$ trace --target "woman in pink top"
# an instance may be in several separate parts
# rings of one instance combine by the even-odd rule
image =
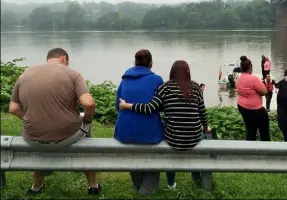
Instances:
[[[262,96],[267,95],[267,89],[259,78],[251,74],[253,70],[252,68],[252,64],[250,60],[245,56],[241,56],[240,61],[241,60],[240,67],[241,65],[242,72],[241,76],[237,80],[237,84],[236,82],[237,87],[238,99],[237,103],[238,105],[238,109],[242,116],[247,129],[247,133],[246,140],[256,140],[257,129],[259,129],[261,141],[270,141],[269,128],[269,118],[268,114],[266,110],[263,106],[263,101]]]
[[[270,74],[271,64],[270,60],[266,57],[265,56],[264,70],[264,74],[265,72],[264,76],[265,74],[264,79],[265,79],[267,75],[269,75]]]

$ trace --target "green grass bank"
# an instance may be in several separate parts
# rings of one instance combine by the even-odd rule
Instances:
[[[176,178],[178,186],[176,191],[168,191],[167,189],[165,173],[162,173],[160,187],[154,194],[143,199],[233,199],[286,199],[287,195],[287,174],[266,174],[224,173],[214,173],[214,190],[212,193],[199,189],[193,184],[189,173],[178,173]],[[103,190],[100,196],[96,197],[91,197],[87,196],[87,187],[86,180],[83,173],[56,172],[51,176],[47,177],[45,182],[46,186],[42,194],[32,198],[35,199],[123,199],[142,199],[136,193],[133,187],[128,173],[98,173],[98,180],[103,186]],[[32,172],[7,172],[7,187],[1,190],[1,199],[30,199],[26,193],[27,189],[32,185]],[[22,126],[22,122],[15,117],[5,113],[1,113],[1,135],[21,135]],[[114,126],[110,125],[103,125],[94,120],[92,130],[92,137],[113,137]],[[224,127],[220,127],[220,129],[224,128],[228,130],[228,124]],[[219,118],[214,112],[215,118]],[[230,113],[226,117],[230,116]]]

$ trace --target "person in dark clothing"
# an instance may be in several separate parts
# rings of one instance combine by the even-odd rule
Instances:
[[[263,55],[261,56],[262,60],[261,58],[261,64],[262,74],[263,80],[266,78],[264,68],[265,60],[265,56]]]
[[[287,68],[284,72],[284,79],[277,83],[276,86],[279,90],[278,89],[277,100],[277,118],[279,127],[283,133],[285,143],[286,141],[287,143]]]
[[[233,69],[233,73],[242,73],[242,71],[241,67],[236,67]]]
[[[266,87],[268,92],[267,93],[265,96],[266,98],[266,106],[267,112],[270,112],[270,104],[272,99],[274,87],[276,84],[274,80],[271,80],[271,79],[270,75],[267,75],[265,80],[263,80],[263,82]]]

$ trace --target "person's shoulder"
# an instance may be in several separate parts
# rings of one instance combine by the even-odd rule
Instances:
[[[64,69],[63,69],[65,73],[66,73],[72,78],[78,78],[81,74],[81,73],[74,69],[69,67],[64,67]]]
[[[163,80],[161,76],[157,74],[153,73],[154,74],[151,74],[154,79],[157,80],[161,80],[163,83]]]
[[[164,82],[161,76],[154,73],[152,75],[151,73],[152,80],[157,83],[157,84],[162,85]]]
[[[200,88],[200,85],[195,81],[191,80],[192,85],[196,87]]]
[[[193,88],[197,90],[197,91],[201,91],[200,86],[198,83],[192,80],[191,83]]]

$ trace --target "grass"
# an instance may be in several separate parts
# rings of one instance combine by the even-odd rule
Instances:
[[[153,195],[145,198],[160,199],[287,199],[287,174],[239,173],[214,173],[214,181],[215,187],[212,193],[199,189],[193,184],[189,173],[177,173],[177,191],[166,191],[166,180],[165,173],[161,173],[161,178],[160,187]],[[45,181],[46,186],[41,195],[33,197],[36,199],[85,199],[94,198],[86,195],[87,191],[86,179],[82,173],[56,172],[51,176],[47,177]],[[95,198],[101,199],[142,199],[137,194],[133,187],[128,173],[106,173],[98,173],[98,180],[103,186],[103,190],[100,196]],[[1,192],[1,199],[30,199],[26,192],[32,183],[32,172],[6,172],[7,186]],[[1,135],[20,135],[22,127],[21,121],[10,115],[1,113]],[[92,131],[93,137],[113,137],[113,127],[104,126],[94,121]]]

